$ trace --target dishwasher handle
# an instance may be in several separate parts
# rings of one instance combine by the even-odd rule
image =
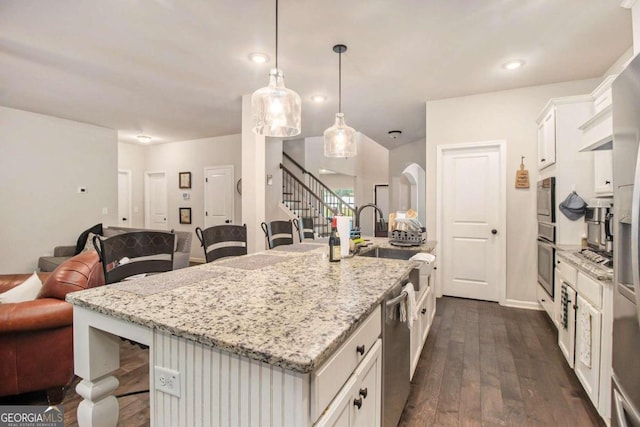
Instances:
[[[404,290],[400,295],[386,302],[386,307],[391,307],[400,303],[406,299],[408,295]]]

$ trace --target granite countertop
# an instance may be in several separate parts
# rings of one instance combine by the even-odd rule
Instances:
[[[304,243],[244,256],[222,259],[211,263],[68,294],[66,300],[72,304],[137,324],[156,329],[254,359],[295,371],[306,373],[318,368],[348,337],[367,316],[380,304],[391,287],[404,278],[417,263],[406,261],[364,257],[345,258],[338,263],[329,263],[327,244]],[[375,245],[385,244],[376,238]]]
[[[607,283],[612,283],[613,279],[613,271],[612,269],[586,260],[575,255],[575,253],[579,252],[581,248],[578,246],[557,246],[557,256],[561,258],[576,268],[592,278]]]

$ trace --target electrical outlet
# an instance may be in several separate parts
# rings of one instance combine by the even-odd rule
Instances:
[[[181,397],[180,390],[180,373],[176,371],[166,368],[158,366],[154,366],[155,388],[160,391],[170,394],[177,397]]]

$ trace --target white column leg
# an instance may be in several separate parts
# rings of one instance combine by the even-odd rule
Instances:
[[[79,427],[116,427],[119,414],[119,406],[116,398],[111,393],[118,387],[119,383],[117,379],[113,376],[106,376],[92,382],[88,380],[83,380],[77,385],[76,390],[79,395],[83,397],[83,401],[79,405],[77,411],[77,419]]]

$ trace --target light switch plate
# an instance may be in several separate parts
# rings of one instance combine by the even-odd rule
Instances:
[[[154,370],[155,388],[160,391],[170,394],[177,397],[181,397],[180,390],[180,372],[167,368],[159,366],[154,366]]]

